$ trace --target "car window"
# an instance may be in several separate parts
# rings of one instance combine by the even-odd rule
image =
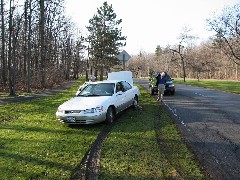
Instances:
[[[132,87],[128,82],[124,81],[122,81],[122,83],[124,91],[126,91],[132,88]]]
[[[114,91],[114,83],[105,83],[100,85],[102,86],[100,88],[102,89],[100,90],[101,92],[102,93],[106,95],[113,95]]]
[[[116,92],[118,92],[122,91],[123,92],[124,91],[123,86],[121,82],[117,82],[119,83],[116,83]]]
[[[114,83],[99,83],[97,84],[90,84],[81,91],[78,96],[112,96],[114,92]]]

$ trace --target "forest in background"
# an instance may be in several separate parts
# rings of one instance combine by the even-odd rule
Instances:
[[[191,34],[191,27],[183,27],[181,32],[179,32],[179,43],[174,45],[169,45],[165,47],[157,46],[153,55],[143,51],[137,55],[134,55],[127,65],[128,69],[132,70],[136,76],[149,76],[150,73],[154,71],[167,71],[173,77],[184,78],[205,79],[211,79],[240,80],[240,8],[240,4],[237,4],[231,7],[225,7],[220,15],[214,17],[210,17],[206,20],[207,28],[215,33],[215,36],[211,37],[206,41],[196,45],[197,37]]]
[[[56,0],[51,0],[47,1],[41,0],[25,0],[23,4],[18,4],[18,1],[10,0],[9,1],[1,0],[1,39],[0,84],[0,91],[7,91],[11,95],[15,95],[17,91],[24,90],[30,93],[32,89],[39,89],[50,88],[57,84],[70,79],[70,76],[76,76],[81,69],[83,47],[82,43],[83,39],[80,34],[77,34],[77,31],[69,18],[64,15],[64,1]]]
[[[112,7],[105,2],[97,11],[89,21],[88,30],[90,34],[86,37],[79,31],[70,18],[65,15],[65,2],[62,0],[26,0],[21,4],[13,0],[1,0],[1,38],[0,49],[1,53],[0,60],[0,92],[6,92],[13,96],[19,91],[23,91],[30,92],[34,89],[40,89],[51,88],[56,85],[72,79],[78,79],[80,75],[85,75],[88,80],[88,74],[93,74],[103,76],[105,72],[125,69],[119,63],[115,56],[125,44],[126,37],[121,35],[121,28],[117,28],[123,20],[117,20]],[[154,54],[142,51],[138,55],[133,55],[126,65],[126,69],[133,71],[136,76],[147,76],[153,71],[168,71],[172,77],[207,79],[224,79],[239,80],[240,48],[240,4],[230,7],[226,7],[222,12],[222,14],[215,17],[210,17],[206,20],[209,30],[214,31],[216,35],[207,41],[197,45],[193,42],[198,38],[191,35],[191,28],[185,27],[179,34],[179,43],[174,45],[170,45],[163,47],[156,45],[156,50]],[[109,18],[104,17],[105,14],[109,15]]]

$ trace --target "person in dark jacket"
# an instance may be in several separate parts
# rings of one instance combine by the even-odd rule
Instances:
[[[163,96],[165,88],[166,78],[167,77],[165,72],[163,72],[157,76],[157,82],[158,92],[158,96],[157,101],[163,101]]]

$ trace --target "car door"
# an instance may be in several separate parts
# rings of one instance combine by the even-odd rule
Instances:
[[[134,96],[132,92],[132,87],[128,82],[124,81],[121,82],[123,86],[123,90],[125,94],[124,94],[126,106],[127,107],[131,106],[133,101]]]
[[[120,82],[122,81],[120,81],[116,83],[115,92],[115,105],[117,112],[117,113],[125,109],[126,105],[126,99],[125,94],[122,83]]]

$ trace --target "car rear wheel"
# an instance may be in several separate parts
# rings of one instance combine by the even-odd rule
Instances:
[[[115,112],[113,108],[114,107],[109,107],[107,111],[106,118],[107,125],[108,124],[114,123],[113,122],[115,119]]]
[[[133,101],[133,106],[132,104],[133,108],[133,109],[137,109],[138,105],[138,96],[136,94]]]

